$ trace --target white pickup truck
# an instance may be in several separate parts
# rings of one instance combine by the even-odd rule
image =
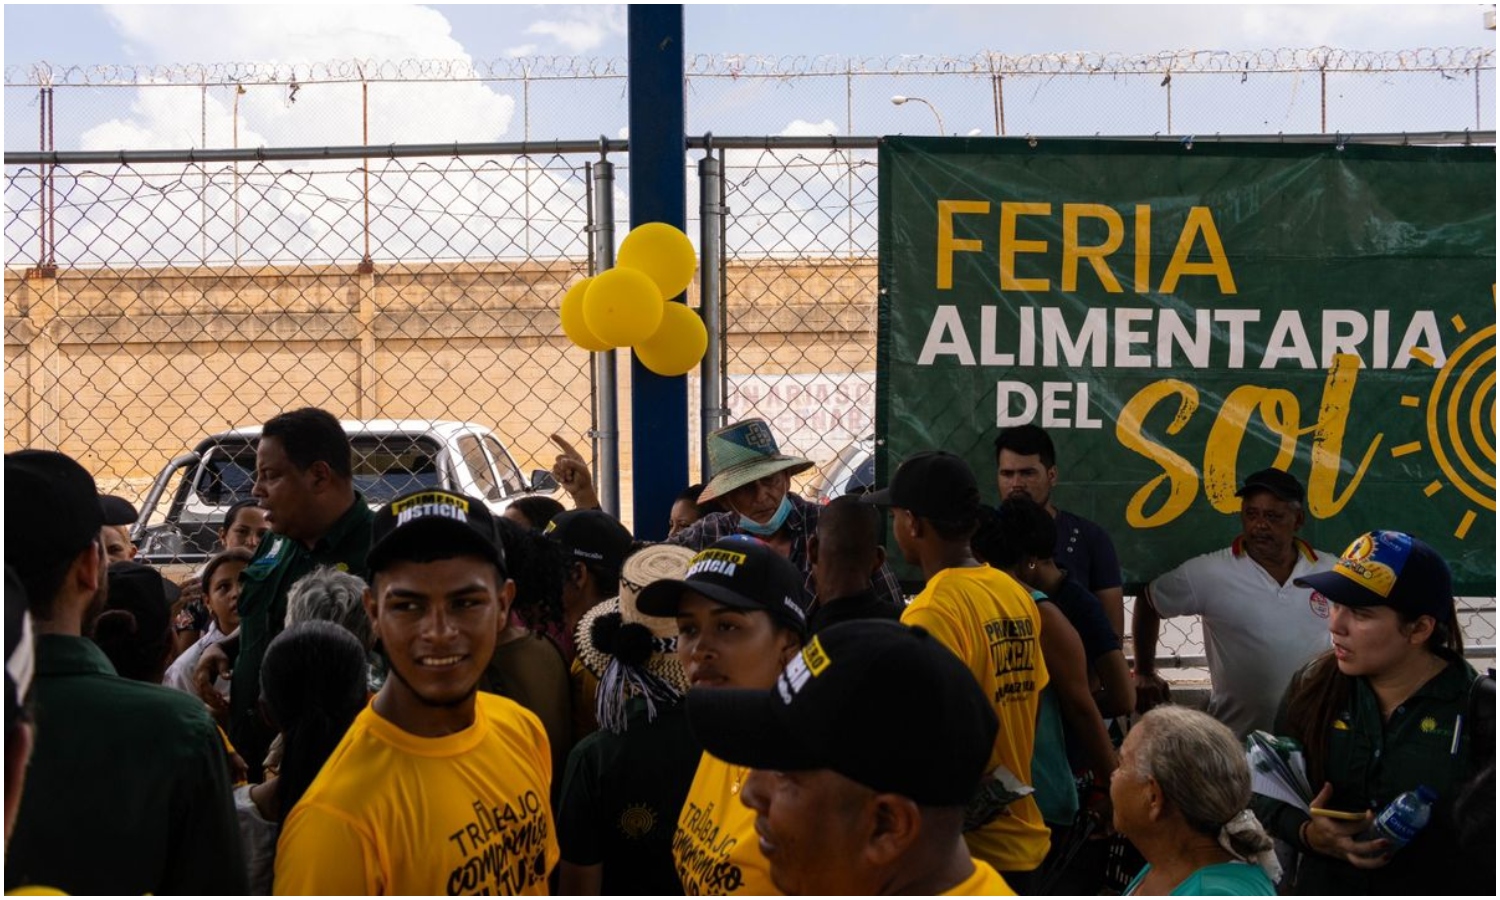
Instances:
[[[538,469],[525,479],[503,443],[487,427],[467,422],[416,420],[341,421],[352,445],[355,488],[373,508],[407,492],[424,487],[442,487],[483,499],[497,515],[518,497],[558,490],[550,471]],[[155,479],[130,535],[139,549],[137,560],[159,566],[202,563],[216,546],[217,532],[231,504],[249,497],[254,482],[256,446],[262,429],[256,425],[211,435],[200,441],[194,449],[173,459]]]

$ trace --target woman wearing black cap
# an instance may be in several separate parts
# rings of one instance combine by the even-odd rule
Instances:
[[[1298,847],[1304,855],[1292,886],[1296,893],[1444,895],[1474,893],[1475,869],[1486,866],[1492,875],[1494,862],[1459,858],[1450,809],[1466,776],[1492,761],[1493,746],[1486,751],[1471,740],[1473,722],[1465,723],[1470,692],[1477,675],[1464,659],[1448,565],[1428,545],[1402,532],[1376,531],[1357,538],[1333,570],[1296,580],[1329,603],[1332,647],[1293,678],[1277,715],[1276,732],[1296,738],[1304,745],[1310,785],[1321,786],[1311,803],[1313,814],[1257,795],[1254,808],[1269,830]],[[1438,795],[1429,823],[1402,849],[1369,833],[1376,815],[1397,797],[1424,784]]]
[[[676,618],[679,634],[677,651],[691,689],[737,688],[766,690],[775,686],[783,668],[802,647],[807,627],[801,604],[802,576],[790,561],[754,537],[734,536],[717,541],[693,557],[683,580],[660,580],[644,588],[636,603],[646,615]],[[739,794],[750,771],[704,753],[678,820],[672,851],[685,895],[768,895],[777,893],[754,829],[755,813],[741,802]]]

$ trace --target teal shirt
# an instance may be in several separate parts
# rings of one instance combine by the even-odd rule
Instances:
[[[1398,894],[1429,896],[1475,893],[1475,861],[1462,857],[1452,822],[1452,808],[1473,750],[1463,738],[1472,731],[1462,727],[1455,754],[1454,730],[1467,708],[1469,686],[1477,675],[1465,661],[1454,660],[1383,720],[1376,696],[1364,677],[1354,678],[1350,699],[1333,721],[1329,735],[1325,779],[1334,786],[1329,808],[1348,811],[1379,810],[1404,792],[1426,783],[1439,795],[1428,826],[1382,868],[1367,870],[1354,867],[1344,860],[1304,851],[1295,886],[1296,893],[1363,895]],[[1300,848],[1298,831],[1308,815],[1288,805],[1256,795],[1251,806],[1270,832]],[[1285,698],[1276,719],[1276,734],[1288,734]],[[1482,863],[1492,874],[1492,858]],[[1299,683],[1300,673],[1288,693]]]
[[[36,672],[31,698],[36,738],[14,833],[8,843],[4,871],[6,892],[23,885],[46,885],[73,895],[237,895],[249,892],[222,739],[201,701],[182,692],[119,677],[103,652],[87,638],[42,633],[36,639]]]
[[[255,557],[241,575],[239,647],[232,676],[230,733],[237,749],[256,774],[273,734],[261,719],[259,708],[261,664],[270,641],[284,628],[288,591],[296,581],[321,566],[332,566],[365,578],[367,558],[371,544],[373,515],[363,496],[356,492],[354,502],[311,550],[299,542],[272,532],[261,541]]]
[[[1038,717],[1035,743],[1032,759],[1032,785],[1035,790],[1035,797],[1045,822],[1052,828],[1066,828],[1073,824],[1079,808],[1078,789],[1067,757],[1064,727],[1054,686],[1050,683],[1039,695]]]
[[[1216,895],[1239,896],[1270,896],[1276,893],[1273,883],[1259,866],[1239,861],[1233,861],[1204,867],[1194,872],[1169,893],[1173,896],[1195,896]],[[1121,896],[1131,895],[1152,868],[1148,863],[1125,890]]]

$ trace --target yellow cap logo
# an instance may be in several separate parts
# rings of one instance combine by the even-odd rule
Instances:
[[[831,662],[816,636],[803,648],[802,655],[812,676],[815,677],[821,674]]]

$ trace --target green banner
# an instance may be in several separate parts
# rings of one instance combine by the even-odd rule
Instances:
[[[1409,531],[1434,545],[1450,562],[1461,594],[1493,596],[1495,588],[1495,148],[1452,148],[1074,140],[886,138],[880,146],[880,279],[877,397],[878,477],[883,484],[901,458],[924,448],[946,448],[967,457],[991,503],[997,500],[993,439],[1002,426],[1033,422],[1049,430],[1059,451],[1055,504],[1102,524],[1116,544],[1128,583],[1148,580],[1191,556],[1224,546],[1240,531],[1236,488],[1246,474],[1272,464],[1288,469],[1308,487],[1306,539],[1337,554],[1359,533],[1380,527]]]

